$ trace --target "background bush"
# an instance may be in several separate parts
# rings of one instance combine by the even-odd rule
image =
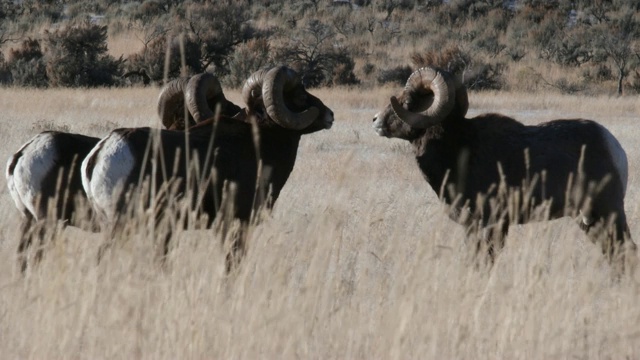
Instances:
[[[140,52],[130,56],[126,65],[127,71],[142,70],[143,68],[152,81],[162,81],[165,75],[165,64],[167,57],[167,51],[169,51],[167,74],[168,78],[178,78],[183,71],[187,74],[194,74],[203,71],[200,61],[201,56],[199,44],[192,38],[187,36],[170,38],[169,43],[165,37],[159,37],[154,40]]]
[[[274,62],[270,55],[271,51],[268,40],[264,38],[250,40],[245,43],[238,45],[228,61],[229,70],[229,74],[225,79],[225,84],[234,87],[238,87],[242,86],[245,80],[256,70],[269,66],[274,65]]]
[[[38,40],[28,38],[22,42],[19,47],[10,49],[4,68],[8,77],[3,82],[11,83],[16,86],[33,87],[44,87],[48,86],[48,80],[46,72],[46,65],[44,61],[44,54]]]
[[[391,82],[403,83],[409,68],[432,64],[460,73],[467,85],[474,89],[508,89],[512,90],[551,89],[562,92],[638,94],[636,74],[640,67],[640,6],[636,0],[596,1],[549,1],[527,0],[490,1],[396,0],[354,1],[337,3],[330,0],[306,0],[294,2],[257,0],[219,1],[195,1],[156,0],[115,2],[106,0],[92,2],[81,0],[65,7],[63,2],[0,2],[0,51],[9,58],[9,49],[30,38],[40,42],[47,67],[46,84],[53,86],[91,86],[143,82],[118,80],[118,74],[145,71],[151,81],[160,82],[164,78],[167,47],[170,51],[168,77],[207,70],[216,73],[227,86],[240,86],[246,76],[260,67],[284,62],[301,72],[307,86],[372,85]],[[40,66],[24,60],[4,60],[0,73],[0,81],[36,87]],[[108,28],[113,36],[126,32],[141,41],[139,50],[122,54],[124,62],[108,57],[104,48]],[[63,38],[79,37],[68,28],[86,17],[95,22],[85,26],[84,45],[89,52],[82,55],[64,44]],[[92,75],[86,65],[92,61],[101,69]],[[531,68],[537,76],[521,77],[523,68]],[[184,50],[184,70],[180,53],[181,46]],[[60,61],[60,70],[52,60]]]
[[[51,86],[71,86],[90,87],[115,85],[122,74],[122,59],[115,59],[107,53],[107,27],[84,22],[83,24],[60,29],[52,32],[47,32],[45,39],[47,50],[45,57],[47,77]]]
[[[277,62],[288,64],[301,74],[304,85],[312,87],[338,85],[351,85],[359,82],[353,72],[355,64],[347,48],[338,41],[336,33],[331,26],[323,23],[316,19],[311,19],[299,34],[281,43],[275,50],[275,58]]]
[[[382,70],[380,72],[377,79],[378,83],[381,84],[394,83],[398,85],[403,86],[406,82],[408,78],[414,70],[410,66],[406,65],[402,65],[390,69]]]

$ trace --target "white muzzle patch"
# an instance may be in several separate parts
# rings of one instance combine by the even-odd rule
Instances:
[[[385,130],[384,129],[384,123],[382,119],[379,117],[380,113],[378,113],[374,116],[374,120],[372,126],[374,130],[380,136],[385,136],[386,134]]]

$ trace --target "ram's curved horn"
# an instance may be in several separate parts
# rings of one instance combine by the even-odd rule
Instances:
[[[253,73],[245,82],[243,86],[242,93],[242,97],[244,102],[250,109],[254,109],[257,104],[255,100],[262,96],[262,87],[264,80],[264,78],[267,73],[269,69],[262,69]]]
[[[422,93],[432,93],[433,99],[432,103],[424,111],[414,112],[404,108],[403,104],[398,101],[396,97],[391,97],[390,102],[394,111],[399,118],[414,128],[425,128],[440,123],[452,110],[455,104],[456,92],[456,88],[452,78],[449,74],[430,67],[425,67],[414,72],[409,78],[405,87],[406,98],[409,100],[418,96],[423,96]]]
[[[292,112],[286,105],[284,100],[285,94],[297,88],[301,91],[305,91],[297,73],[291,69],[283,66],[270,69],[264,77],[264,81],[262,87],[262,94],[264,103],[267,113],[272,120],[283,127],[298,130],[303,129],[307,127],[316,120],[319,115],[319,109],[313,106],[310,107],[301,112]]]
[[[176,128],[176,125],[179,127],[185,125],[183,124],[175,124],[178,122],[184,122],[184,88],[190,78],[183,77],[172,80],[163,87],[159,95],[158,100],[157,111],[163,125],[167,128]]]
[[[221,85],[217,77],[210,73],[205,72],[191,77],[185,88],[185,100],[190,113],[196,123],[198,123],[215,116],[215,106],[223,106],[226,101]]]

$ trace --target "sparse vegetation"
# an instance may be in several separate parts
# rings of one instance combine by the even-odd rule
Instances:
[[[222,78],[228,99],[242,105],[239,88],[247,75],[259,67],[285,62],[305,72],[312,92],[335,112],[336,124],[331,130],[306,137],[300,144],[298,160],[272,214],[250,230],[246,262],[230,277],[223,276],[224,256],[219,232],[174,229],[175,245],[164,267],[154,260],[160,234],[153,231],[153,213],[135,213],[115,247],[98,266],[95,257],[106,235],[46,223],[50,239],[43,262],[21,275],[16,260],[19,214],[0,176],[0,349],[6,358],[473,358],[639,358],[640,267],[613,281],[610,267],[571,219],[513,227],[493,270],[474,268],[462,228],[452,223],[411,159],[412,150],[405,142],[379,138],[371,129],[371,119],[416,67],[433,64],[461,74],[471,91],[469,113],[502,112],[529,124],[560,117],[584,117],[600,121],[618,138],[629,156],[629,185],[625,204],[633,238],[640,240],[640,161],[637,122],[640,111],[640,4],[635,0],[597,1],[537,1],[353,0],[349,2],[240,0],[227,2],[158,0],[124,1],[99,0],[90,2],[0,1],[0,159],[6,159],[37,132],[54,129],[101,137],[117,126],[160,126],[156,111],[157,87],[116,87],[144,82],[119,75],[143,70],[154,84],[164,80],[166,60],[170,79],[186,72],[212,71]],[[124,34],[133,40],[114,55],[110,42]]]
[[[83,23],[51,32],[47,32],[45,38],[47,50],[45,54],[46,72],[49,84],[55,87],[84,87],[107,86],[115,85],[122,74],[121,68],[123,59],[115,59],[107,54],[107,27],[88,23]]]
[[[536,88],[564,93],[579,92],[591,94],[637,94],[633,76],[640,66],[640,13],[634,0],[608,1],[534,1],[524,0],[502,1],[423,1],[389,0],[367,1],[309,1],[289,3],[276,1],[192,2],[148,0],[143,2],[81,1],[65,8],[59,2],[4,2],[0,8],[0,45],[3,53],[28,38],[43,44],[47,39],[42,30],[48,31],[87,19],[98,25],[108,27],[111,35],[131,32],[143,49],[122,53],[124,72],[138,72],[144,69],[153,82],[163,81],[167,43],[171,48],[169,78],[179,77],[182,52],[187,73],[212,71],[227,85],[238,86],[239,78],[249,67],[285,61],[303,73],[309,86],[358,85],[367,87],[386,82],[396,69],[418,66],[418,62],[412,62],[412,54],[431,54],[444,57],[454,48],[463,60],[466,85],[479,90],[528,90]],[[7,76],[8,70],[0,68],[0,79],[3,83],[24,86],[42,86],[41,82],[32,82],[27,70],[19,70],[19,76]],[[551,87],[525,83],[517,75],[523,66],[535,69]],[[604,71],[613,74],[609,79],[587,75]],[[130,79],[126,82],[111,82],[115,85],[144,83]],[[45,79],[48,86],[61,76]],[[63,81],[64,86],[77,86]],[[48,49],[42,48],[46,58]]]
[[[33,123],[32,127],[31,129],[36,132],[50,131],[54,131],[69,132],[71,128],[66,124],[58,124],[51,120],[42,119]]]
[[[19,215],[0,177],[0,282],[3,291],[0,300],[0,347],[5,358],[178,358],[186,356],[193,358],[475,358],[637,358],[640,352],[637,342],[640,286],[640,269],[614,282],[598,247],[590,243],[571,219],[514,227],[493,271],[473,269],[463,231],[450,220],[415,166],[406,143],[380,138],[370,129],[371,118],[398,87],[369,90],[335,88],[311,90],[335,111],[336,125],[331,130],[308,136],[300,145],[299,159],[271,216],[252,229],[247,256],[238,273],[227,279],[221,274],[225,256],[215,232],[187,230],[176,235],[177,241],[165,268],[153,260],[157,236],[149,230],[149,214],[140,214],[100,265],[94,260],[105,236],[70,228],[52,234],[55,242],[47,245],[43,262],[20,276],[15,257]],[[0,89],[0,159],[4,159],[40,129],[69,126],[70,131],[103,136],[104,126],[156,126],[155,104],[157,88],[116,89]],[[550,93],[527,94],[486,91],[470,93],[471,113],[499,111],[531,124],[560,116],[597,118],[617,136],[629,155],[630,167],[627,207],[632,236],[638,240],[640,231],[637,183],[640,178],[640,145],[635,124],[640,105],[633,97],[594,96],[588,98]],[[240,103],[238,90],[226,94],[233,102]]]
[[[2,82],[17,86],[30,87],[44,87],[48,86],[48,80],[46,72],[46,65],[42,48],[39,41],[34,39],[24,39],[20,47],[10,49],[6,62],[0,66],[6,74],[6,79]]]

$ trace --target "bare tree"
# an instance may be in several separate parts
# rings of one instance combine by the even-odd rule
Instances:
[[[324,84],[339,83],[350,83],[357,82],[353,73],[353,62],[344,49],[334,45],[335,34],[330,26],[324,24],[317,20],[313,20],[304,30],[302,36],[294,39],[276,51],[276,60],[290,64],[301,74],[303,83],[307,86],[318,86]],[[334,75],[338,75],[340,79],[334,79]]]
[[[318,12],[319,9],[318,6],[321,1],[322,0],[306,0],[311,3],[313,7],[315,12]]]
[[[146,52],[150,43],[159,38],[164,38],[171,31],[171,27],[166,26],[163,24],[161,24],[138,20],[133,23],[131,27],[135,31],[134,34],[137,39],[142,43],[144,48],[143,50],[146,54]]]
[[[17,42],[21,40],[21,38],[22,37],[13,35],[7,28],[4,22],[0,22],[0,46],[4,45],[5,43],[12,42]]]
[[[623,82],[629,73],[629,69],[628,67],[632,53],[629,40],[626,36],[621,39],[614,36],[609,36],[603,35],[601,48],[608,56],[612,61],[618,73],[617,82],[617,95],[623,95]]]
[[[215,5],[208,4],[200,5],[194,4],[187,9],[185,30],[188,36],[193,37],[200,46],[201,54],[201,66],[204,70],[211,65],[215,66],[217,72],[223,76],[228,70],[228,59],[237,45],[254,37],[254,30],[249,24],[250,16],[242,5],[231,3]]]
[[[640,24],[634,20],[633,14],[624,14],[619,18],[613,19],[607,24],[598,25],[593,28],[596,47],[596,51],[603,53],[606,58],[610,59],[617,72],[617,95],[623,95],[623,82],[631,71],[630,67],[636,63],[636,55],[633,50],[634,44],[640,34]]]
[[[337,32],[347,38],[355,34],[356,30],[356,25],[351,16],[351,9],[346,7],[343,11],[343,8],[336,12],[335,16],[332,22],[334,27]]]

